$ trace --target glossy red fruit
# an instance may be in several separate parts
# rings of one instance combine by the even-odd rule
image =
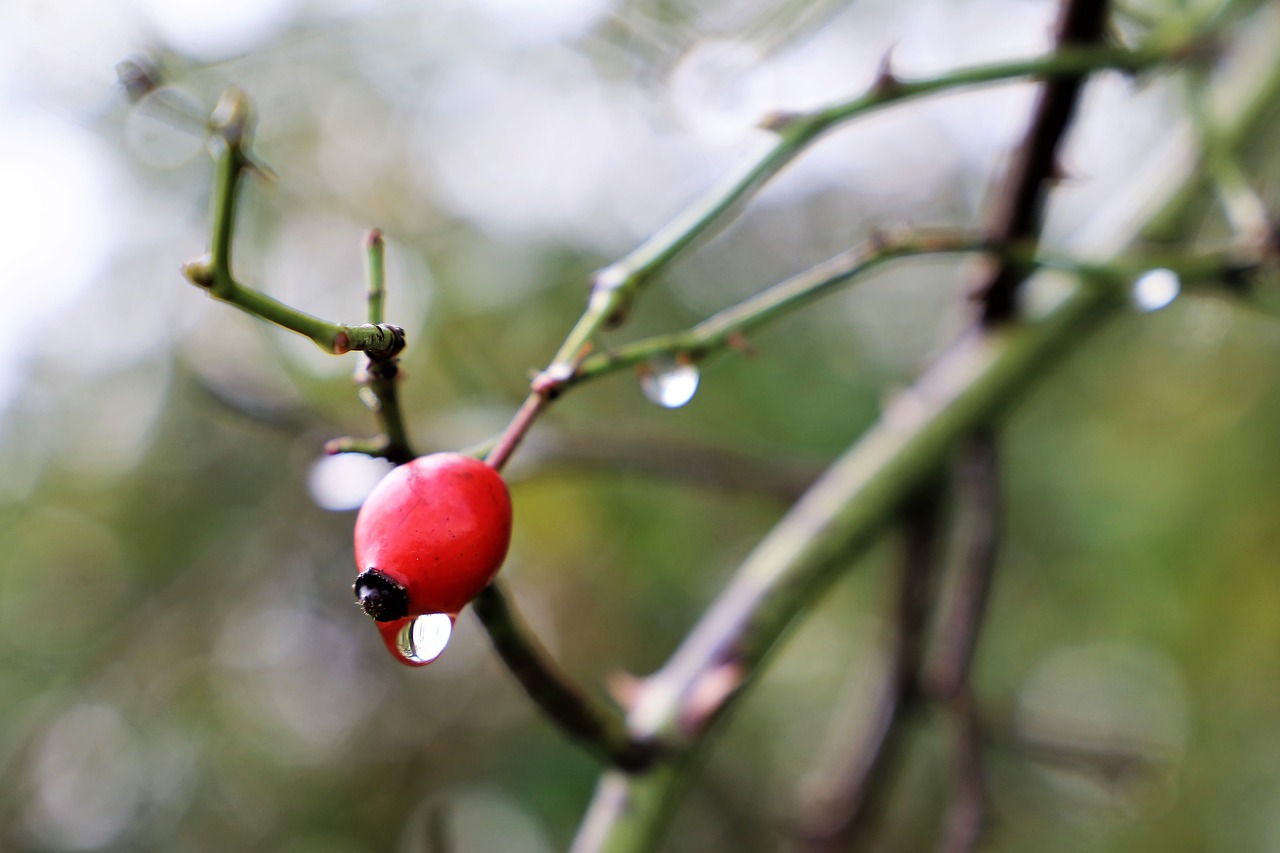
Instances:
[[[512,513],[508,491],[499,473],[481,461],[451,452],[420,457],[391,471],[371,493],[357,516],[354,538],[356,560],[360,573],[353,588],[358,602],[379,624],[385,640],[390,640],[389,628],[403,624],[407,617],[438,613],[454,616],[492,580],[506,556],[511,535]]]

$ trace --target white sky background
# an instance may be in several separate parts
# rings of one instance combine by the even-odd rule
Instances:
[[[134,460],[164,399],[167,351],[176,336],[196,329],[209,313],[177,274],[178,263],[204,250],[205,233],[190,211],[209,188],[192,183],[184,194],[156,190],[156,175],[199,154],[199,145],[161,137],[159,150],[146,150],[147,116],[120,121],[127,108],[114,76],[116,62],[157,42],[203,62],[245,55],[298,22],[376,22],[383,13],[417,14],[421,31],[399,35],[449,64],[437,89],[388,95],[404,116],[378,140],[360,136],[369,124],[332,114],[312,172],[394,137],[418,193],[500,243],[522,245],[551,239],[608,254],[625,251],[767,140],[753,124],[771,108],[805,108],[859,92],[868,84],[889,45],[900,72],[910,75],[1040,51],[1047,45],[1054,3],[1037,0],[858,2],[788,45],[715,27],[715,16],[732,18],[732,3],[708,3],[706,32],[690,42],[660,85],[600,76],[580,47],[591,31],[617,12],[610,0],[457,0],[422,4],[295,0],[137,0],[112,4],[77,0],[14,0],[0,5],[0,307],[15,343],[0,354],[0,445],[18,443],[30,469],[50,434],[14,423],[27,378],[37,362],[66,380],[65,393],[45,386],[31,410],[95,423],[95,437],[80,445],[82,461],[111,471]],[[885,206],[883,226],[900,224],[958,170],[992,173],[1024,122],[1029,91],[1007,88],[936,102],[932,109],[890,112],[832,138],[805,156],[760,203],[784,207],[832,183]],[[335,172],[329,183],[340,201],[350,198],[352,245],[358,240],[362,184]],[[63,400],[88,386],[103,387],[103,375],[115,375],[112,405]],[[304,265],[315,246],[282,246],[267,269]],[[1118,164],[1099,164],[1097,156],[1123,147],[1110,137],[1090,147],[1086,179]],[[370,51],[369,62],[414,61]],[[476,295],[478,309],[510,294]],[[288,293],[320,313],[328,306]],[[1137,127],[1142,112],[1130,106],[1126,116]],[[9,476],[10,498],[24,478]],[[291,163],[280,170],[287,194]]]

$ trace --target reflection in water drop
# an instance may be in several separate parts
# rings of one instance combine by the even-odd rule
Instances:
[[[656,359],[640,367],[639,380],[642,391],[648,400],[666,408],[678,408],[687,404],[694,396],[698,388],[700,376],[698,369],[686,356],[675,360],[664,358]]]
[[[1158,310],[1167,306],[1179,295],[1181,287],[1179,276],[1174,271],[1163,268],[1146,271],[1133,283],[1132,298],[1138,310],[1149,312]]]
[[[440,656],[448,644],[456,617],[441,613],[434,613],[378,624],[378,628],[389,650],[403,663],[410,666],[421,666],[432,662]]]

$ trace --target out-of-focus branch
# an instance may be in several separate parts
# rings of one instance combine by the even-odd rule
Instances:
[[[900,762],[905,744],[906,728],[919,699],[917,676],[923,656],[923,638],[930,580],[940,549],[941,489],[928,487],[904,509],[901,532],[905,541],[896,579],[894,614],[884,676],[868,721],[847,710],[836,722],[825,754],[834,756],[807,787],[798,832],[800,849],[814,853],[830,853],[863,849],[887,786]],[[866,706],[859,696],[848,708]]]
[[[957,442],[998,416],[1006,403],[1063,353],[1072,349],[1120,304],[1113,289],[1079,285],[1038,321],[967,334],[886,409],[879,422],[833,465],[753,551],[730,584],[663,668],[642,682],[628,720],[634,736],[659,738],[673,749],[672,757],[650,772],[629,778],[606,773],[574,851],[634,851],[651,849],[662,830],[674,788],[682,781],[685,762],[703,737],[751,681],[788,626],[874,538],[875,534],[901,510],[909,496],[939,469]]]
[[[726,713],[788,624],[864,546],[899,506],[905,495],[937,466],[955,442],[996,421],[1001,408],[1048,364],[1086,339],[1086,333],[1111,315],[1120,301],[1113,290],[1081,285],[1037,319],[996,326],[980,334],[973,331],[927,371],[904,400],[888,408],[880,422],[838,461],[764,540],[666,666],[642,684],[629,719],[633,733],[670,732],[682,736],[677,748],[645,774],[630,777],[612,772],[604,776],[573,847],[575,853],[652,850],[662,834],[677,792],[686,783],[699,735]],[[1255,43],[1272,48],[1251,53],[1250,75],[1236,75],[1221,82],[1231,89],[1231,107],[1224,119],[1225,138],[1241,139],[1280,91],[1280,77],[1273,59],[1280,18],[1261,13]],[[1183,189],[1197,177],[1192,164],[1170,174],[1146,200],[1159,218],[1188,202]],[[707,677],[726,672],[739,675],[732,689],[720,691],[723,700],[696,719],[702,728],[680,725],[691,718],[685,706]],[[1105,236],[1112,252],[1134,239],[1148,217],[1134,215]]]
[[[920,80],[901,80],[886,67],[866,94],[810,113],[776,113],[763,120],[762,126],[776,133],[776,143],[751,165],[702,198],[632,252],[594,274],[587,308],[571,329],[547,367],[536,378],[524,402],[486,460],[500,470],[548,403],[576,376],[601,330],[622,324],[639,290],[696,240],[730,219],[733,212],[826,132],[856,118],[897,103],[939,92],[1025,78],[1042,79],[1073,78],[1106,68],[1134,72],[1166,66],[1190,52],[1197,42],[1194,38],[1166,38],[1137,49],[1098,47],[1071,48],[1041,57],[974,67]]]
[[[950,740],[950,767],[946,809],[943,820],[941,836],[937,848],[938,853],[971,853],[978,849],[987,819],[988,807],[986,785],[983,773],[981,722],[971,688],[966,682],[944,705]]]
[[[964,232],[925,231],[873,236],[864,246],[834,257],[746,299],[686,330],[649,337],[587,356],[573,376],[559,387],[566,388],[662,357],[681,357],[695,362],[744,344],[745,333],[765,326],[892,261],[925,255],[982,253],[1001,268],[1026,270],[1049,269],[1069,272],[1084,277],[1095,287],[1111,287],[1124,294],[1138,275],[1159,267],[1177,274],[1183,287],[1237,285],[1264,260],[1257,247],[1243,246],[1196,254],[1166,252],[1118,257],[1105,263],[1085,263],[1062,255],[1036,254],[1033,245],[1000,246]]]
[[[211,296],[267,321],[307,337],[323,350],[332,354],[360,351],[392,357],[404,347],[403,329],[385,324],[348,325],[330,322],[298,310],[238,282],[233,275],[231,259],[240,184],[246,171],[257,169],[247,152],[253,122],[249,100],[238,88],[230,87],[223,95],[210,121],[218,148],[213,203],[211,253],[185,264],[182,272],[194,284],[206,290]]]
[[[964,445],[957,480],[959,526],[962,531],[961,551],[944,583],[944,593],[934,627],[934,641],[926,663],[923,684],[928,694],[937,700],[947,700],[957,693],[968,679],[989,594],[999,545],[1001,508],[999,484],[998,452],[994,435],[989,430],[980,430]]]
[[[1040,92],[1028,132],[1015,154],[989,226],[990,239],[997,245],[1025,244],[1033,248],[1039,241],[1044,204],[1051,184],[1062,172],[1058,159],[1061,142],[1074,115],[1088,72],[1083,70],[1045,82]],[[1055,35],[1055,50],[1101,47],[1109,4],[1104,0],[1067,0],[1061,4]],[[976,287],[974,297],[980,305],[982,323],[989,324],[1010,320],[1016,312],[1016,291],[1030,270],[1019,265],[1001,263]]]
[[[683,331],[652,337],[590,355],[565,384],[572,385],[604,373],[640,364],[659,355],[679,354],[695,361],[740,343],[746,334],[818,299],[837,288],[896,260],[926,255],[971,253],[993,250],[992,245],[982,236],[951,230],[921,230],[892,234],[876,233],[860,247],[836,256],[738,303]]]
[[[1198,136],[1206,174],[1212,185],[1217,202],[1231,228],[1242,241],[1256,245],[1272,252],[1276,251],[1276,235],[1267,206],[1252,185],[1241,164],[1234,146],[1221,136],[1209,106],[1206,91],[1207,82],[1203,73],[1188,73],[1186,80],[1186,102],[1193,126]]]
[[[970,853],[977,848],[986,818],[986,789],[982,771],[981,723],[969,678],[982,622],[987,607],[998,549],[1001,513],[997,443],[993,432],[983,429],[976,432],[962,448],[957,483],[959,529],[963,538],[956,559],[951,563],[935,621],[933,643],[922,679],[922,688],[946,715],[951,747],[948,799],[939,846],[940,853]]]
[[[704,235],[826,132],[856,118],[898,103],[936,93],[1020,79],[1069,79],[1106,69],[1136,72],[1169,65],[1192,50],[1195,40],[1165,39],[1137,49],[1073,45],[1044,56],[961,69],[933,77],[907,81],[895,76],[887,63],[866,94],[808,113],[774,113],[761,123],[779,136],[775,145],[726,184],[709,193],[631,253],[602,270],[597,277],[597,289],[617,290],[626,295],[616,300],[615,310],[626,305],[626,299],[698,238]]]

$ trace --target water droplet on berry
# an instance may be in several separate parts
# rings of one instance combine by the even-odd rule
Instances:
[[[454,617],[441,613],[422,615],[404,620],[389,626],[394,633],[394,641],[387,644],[401,662],[413,666],[424,665],[433,661],[442,654],[448,643],[453,629]],[[380,625],[380,630],[388,630]]]
[[[694,396],[699,385],[700,375],[697,366],[686,358],[673,359],[667,358],[658,358],[641,366],[639,370],[639,379],[642,392],[649,401],[666,408],[678,408],[687,404]]]
[[[1152,312],[1166,307],[1176,299],[1181,289],[1181,283],[1177,273],[1165,267],[1146,271],[1136,279],[1133,285],[1131,294],[1133,302],[1138,309],[1145,312]]]

